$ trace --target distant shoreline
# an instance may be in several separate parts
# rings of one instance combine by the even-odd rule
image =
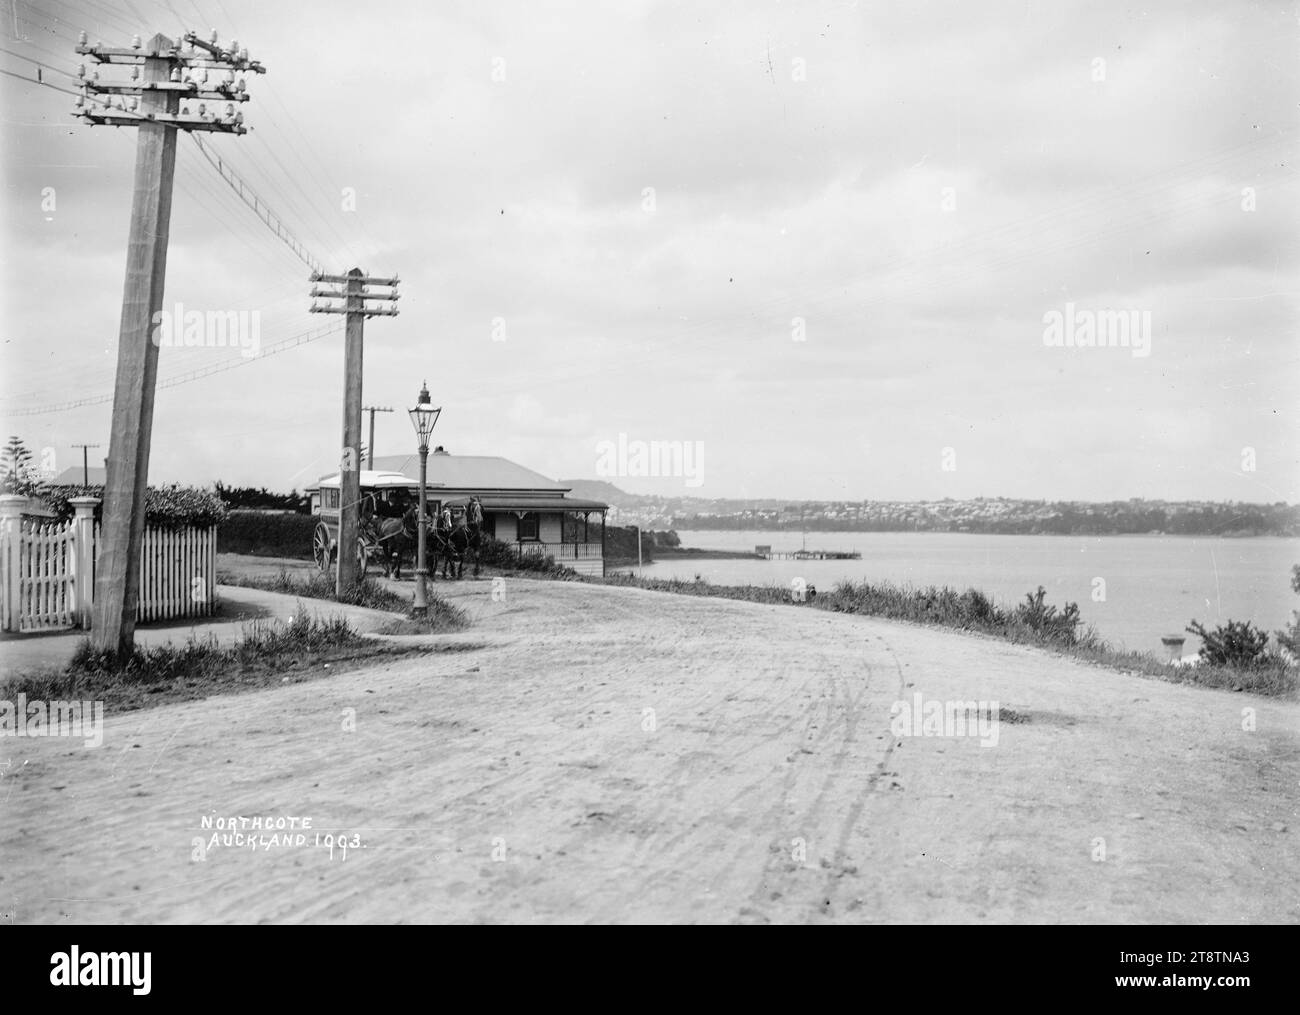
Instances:
[[[875,535],[927,535],[990,536],[1010,538],[1040,537],[1053,539],[1104,538],[1127,538],[1183,540],[1210,539],[1257,539],[1298,540],[1299,535],[1234,533],[1220,534],[1124,533],[1085,533],[1079,534],[1029,533],[948,532],[937,530],[814,530],[819,534],[832,533],[850,536]],[[769,559],[754,551],[689,546],[667,547],[655,545],[642,562],[648,564],[685,561],[740,560],[763,561]],[[780,539],[791,535],[800,536],[804,533],[782,530],[744,529],[684,529],[662,530],[646,527],[645,531],[671,531],[705,535],[714,534],[752,533],[771,540],[772,549],[777,552],[791,552],[799,547],[781,544]],[[607,567],[635,567],[638,563],[637,557],[615,556],[606,554],[605,561]],[[861,548],[850,545],[846,549],[857,550]]]
[[[667,547],[657,546],[652,550],[655,560],[678,559],[747,559],[760,560],[764,559],[760,554],[751,551],[685,547]]]
[[[1016,538],[1032,537],[1055,538],[1133,538],[1156,539],[1197,539],[1212,538],[1235,539],[1300,539],[1300,533],[1255,532],[1195,533],[1171,533],[1157,532],[1135,533],[1109,532],[1101,533],[1007,532],[965,531],[930,529],[863,530],[859,529],[783,529],[737,528],[733,529],[676,527],[669,529],[660,529],[646,525],[644,531],[667,531],[707,534],[758,533],[767,536],[843,535],[848,536],[881,535],[930,535],[985,536]],[[758,555],[742,551],[700,550],[706,552],[750,557]],[[656,555],[664,548],[656,547]]]
[[[651,564],[673,561],[696,560],[700,561],[723,560],[746,560],[761,561],[765,559],[760,555],[751,552],[708,549],[654,547],[652,555],[647,555],[642,563]],[[635,568],[638,564],[637,557],[605,556],[605,566],[620,568],[630,567]]]

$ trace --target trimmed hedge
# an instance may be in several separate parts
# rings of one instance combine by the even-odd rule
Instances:
[[[147,487],[145,525],[156,528],[205,528],[222,523],[227,514],[226,506],[213,490],[169,484],[161,487]],[[100,500],[94,516],[97,521],[102,521],[104,487],[92,485],[88,487],[42,487],[34,494],[54,512],[58,521],[65,521],[73,517],[74,511],[70,503],[72,497],[92,495]]]
[[[315,516],[295,513],[276,513],[251,510],[231,510],[218,529],[218,548],[220,552],[299,559],[312,559],[312,533],[319,519]]]

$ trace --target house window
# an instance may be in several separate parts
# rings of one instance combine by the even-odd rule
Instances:
[[[566,512],[564,516],[563,541],[567,543],[585,543],[589,541],[588,534],[587,516],[578,512]]]
[[[539,515],[535,512],[525,512],[519,517],[517,537],[519,541],[536,541],[539,537]]]

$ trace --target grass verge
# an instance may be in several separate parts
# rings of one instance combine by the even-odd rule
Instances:
[[[21,692],[30,700],[100,700],[110,712],[124,712],[171,702],[198,699],[329,676],[384,657],[396,657],[436,650],[435,646],[394,643],[363,637],[342,618],[315,618],[301,605],[292,620],[254,620],[244,626],[241,641],[223,646],[212,636],[192,636],[185,642],[138,649],[125,661],[118,664],[110,654],[96,653],[85,639],[66,667],[12,676],[0,683],[0,700],[14,701]]]
[[[304,598],[326,600],[392,613],[409,614],[412,604],[408,598],[367,577],[345,588],[343,596],[337,596],[333,577],[318,571],[303,573],[281,569],[278,574],[267,576],[250,576],[224,572],[218,577],[222,584],[252,588]],[[413,629],[408,631],[383,631],[380,633],[444,633],[463,630],[469,626],[468,615],[459,607],[444,600],[428,589],[429,612],[427,623],[412,620]]]
[[[589,581],[677,594],[724,598],[889,618],[983,634],[1016,643],[1037,645],[1083,661],[1172,682],[1252,693],[1272,697],[1294,697],[1300,689],[1300,670],[1280,654],[1272,653],[1251,666],[1226,666],[1205,662],[1177,667],[1147,654],[1113,648],[1080,620],[1076,603],[1060,609],[1045,602],[1045,590],[1041,587],[1012,609],[1000,606],[976,589],[958,592],[948,587],[917,588],[886,583],[842,582],[799,603],[788,586],[731,586],[677,579],[644,579],[622,573]]]

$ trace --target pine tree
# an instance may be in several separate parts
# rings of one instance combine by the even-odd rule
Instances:
[[[0,479],[3,483],[4,492],[20,492],[19,487],[28,484],[30,480],[32,453],[25,446],[20,436],[12,435],[0,455]]]

